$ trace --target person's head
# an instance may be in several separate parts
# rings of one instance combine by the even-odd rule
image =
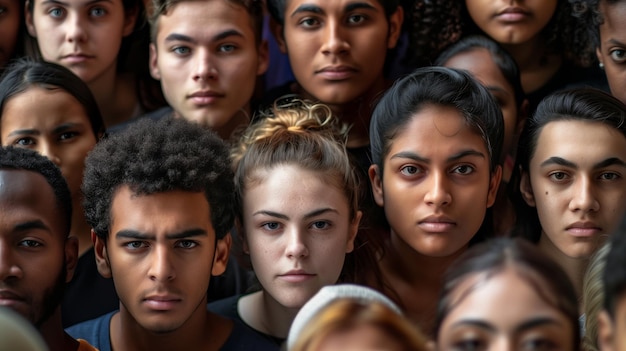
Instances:
[[[519,69],[512,56],[494,41],[484,36],[478,36],[465,37],[444,51],[435,61],[435,65],[467,70],[471,75],[482,83],[492,94],[501,108],[504,120],[504,142],[502,150],[502,158],[506,157],[516,146],[518,137],[521,132],[526,116],[526,101],[525,94],[522,88]]]
[[[299,308],[323,286],[336,283],[340,279],[350,281],[351,277],[340,278],[347,253],[352,253],[361,215],[358,209],[358,184],[341,135],[338,131],[335,119],[327,106],[299,100],[279,100],[266,116],[248,128],[232,152],[235,170],[235,183],[239,232],[242,236],[244,252],[249,255],[253,270],[265,292],[284,306]]]
[[[588,258],[599,248],[606,236],[616,228],[622,215],[626,209],[626,121],[626,107],[617,99],[602,91],[591,89],[577,89],[557,92],[545,98],[539,105],[535,113],[527,122],[520,140],[514,171],[511,182],[512,200],[516,210],[515,233],[535,242],[557,249],[565,255],[574,258]]]
[[[273,30],[281,51],[287,54],[296,80],[307,96],[334,107],[349,104],[369,94],[377,94],[385,87],[383,72],[387,51],[395,47],[399,37],[403,20],[403,11],[397,0],[313,0],[270,0],[267,5],[274,19],[279,23]]]
[[[374,350],[403,351],[427,351],[426,339],[410,321],[403,316],[399,308],[385,296],[374,290],[360,285],[336,285],[325,287],[308,302],[299,312],[290,330],[287,344],[290,351]]]
[[[51,161],[31,150],[10,147],[0,149],[0,231],[0,297],[3,305],[16,311],[38,328],[44,326],[59,309],[65,285],[72,277],[77,260],[78,250],[77,240],[68,237],[71,223],[72,206],[70,192],[60,171]]]
[[[12,64],[0,81],[0,145],[5,146],[14,146],[32,149],[49,158],[60,168],[69,186],[73,197],[79,199],[85,159],[88,153],[104,133],[104,124],[97,103],[85,83],[64,67],[53,63],[21,59]]]
[[[152,332],[165,333],[176,330],[203,310],[210,277],[224,272],[230,244],[230,232],[233,222],[234,187],[227,146],[213,133],[183,119],[166,118],[158,121],[145,120],[137,122],[126,130],[100,142],[88,156],[82,188],[85,200],[84,205],[87,222],[91,225],[98,270],[105,277],[112,277],[120,300],[120,311],[134,320],[143,328]]]
[[[23,27],[23,3],[19,0],[0,0],[0,33],[3,33],[0,37],[0,73],[2,72],[9,61],[14,58],[19,45],[19,41],[23,39],[21,31]]]
[[[152,42],[150,46],[150,64],[152,76],[161,81],[161,86],[166,99],[179,116],[214,129],[223,137],[243,122],[247,124],[250,107],[250,101],[254,92],[256,77],[266,71],[269,59],[267,45],[262,39],[263,4],[261,0],[153,0],[154,11],[151,16],[152,32]]]
[[[504,128],[501,110],[487,89],[470,76],[467,72],[441,67],[428,67],[419,69],[398,81],[387,92],[375,108],[370,126],[370,135],[372,163],[369,174],[376,203],[383,207],[393,235],[420,253],[429,256],[448,256],[464,248],[478,232],[477,238],[490,234],[491,221],[486,217],[487,210],[494,202],[501,175],[500,159]]]
[[[626,267],[626,236],[626,215],[622,220],[622,225],[612,236],[610,243],[611,247],[607,255],[602,279],[602,283],[604,291],[603,309],[598,316],[598,346],[601,351],[622,351],[626,350],[626,270],[623,268]]]
[[[123,40],[132,34],[135,29],[136,25],[142,25],[140,17],[143,13],[143,0],[112,0],[108,1],[68,0],[62,2],[41,0],[26,0],[26,23],[29,34],[36,39],[39,51],[44,60],[56,63],[66,67],[88,84],[102,84],[102,80],[108,80],[117,73],[120,52],[124,52],[123,47],[130,46]]]
[[[554,350],[580,350],[579,316],[577,298],[572,283],[559,265],[546,256],[533,245],[521,239],[499,238],[473,246],[451,266],[445,275],[438,305],[435,330],[437,350],[450,350],[455,345],[468,345],[458,350],[474,349],[472,345],[482,345],[485,350],[532,349],[536,345],[550,346]]]
[[[606,263],[606,258],[610,249],[610,244],[606,242],[594,255],[591,259],[583,278],[583,290],[582,299],[583,311],[585,316],[584,329],[584,333],[582,341],[584,351],[598,351],[598,317],[604,306],[604,289],[602,280]]]

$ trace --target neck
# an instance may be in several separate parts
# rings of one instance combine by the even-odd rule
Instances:
[[[116,65],[112,65],[112,67],[108,68],[105,72],[88,83],[90,89],[95,98],[101,112],[106,128],[126,121],[132,118],[137,104],[137,98],[134,85],[134,79],[129,75],[118,75],[116,71]]]
[[[519,68],[521,81],[523,89],[526,93],[531,93],[539,89],[550,80],[560,67],[562,61],[560,55],[554,54],[549,52],[544,39],[540,35],[526,42],[517,44],[503,45],[505,49],[513,57]]]
[[[72,205],[73,209],[71,228],[70,236],[75,236],[78,240],[79,248],[78,252],[79,256],[80,256],[93,247],[93,243],[91,240],[91,227],[87,222],[84,213],[82,205],[82,201],[78,200],[79,201],[73,201]]]
[[[215,129],[215,132],[219,135],[222,140],[228,141],[237,136],[237,132],[247,127],[250,122],[250,108],[249,104],[248,104],[237,112],[224,126]]]
[[[526,42],[515,44],[504,44],[503,46],[508,53],[513,57],[521,72],[531,69],[533,69],[541,65],[542,60],[545,60],[546,48],[544,40],[538,36]]]
[[[286,339],[291,325],[300,308],[289,308],[284,306],[277,301],[263,290],[242,297],[239,301],[238,309],[243,320],[254,329],[262,333],[278,338]]]
[[[544,233],[542,233],[538,244],[543,253],[544,253],[560,265],[566,273],[574,285],[576,293],[580,300],[582,293],[583,277],[589,263],[589,258],[573,258],[566,255],[551,242]]]
[[[59,305],[53,314],[44,322],[40,325],[38,329],[50,351],[62,351],[77,350],[78,346],[78,342],[67,334],[64,331],[61,320],[61,310]]]

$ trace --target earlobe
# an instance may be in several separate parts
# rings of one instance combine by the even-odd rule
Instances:
[[[98,271],[103,277],[107,278],[111,278],[112,276],[105,240],[96,235],[92,229],[91,233],[91,237],[94,244],[94,250],[95,254],[96,264]]]
[[[257,75],[261,75],[265,73],[267,71],[269,64],[269,49],[267,40],[263,40],[258,49],[258,58]]]
[[[350,224],[349,233],[346,249],[346,253],[351,253],[354,249],[354,244],[356,237],[358,233],[360,223],[362,216],[362,211],[357,211],[357,212],[354,218]]]
[[[495,202],[497,195],[502,176],[502,166],[498,165],[493,173],[492,173],[490,181],[487,202],[487,208],[492,207]]]
[[[37,36],[35,27],[33,21],[33,16],[31,12],[29,9],[31,2],[31,0],[26,0],[24,9],[26,26],[29,34],[33,37],[36,38]]]
[[[158,66],[158,54],[156,46],[154,43],[150,43],[149,48],[149,59],[150,73],[153,78],[157,80],[161,80],[160,72]]]
[[[519,187],[520,187],[520,192],[524,200],[529,206],[533,207],[537,206],[534,198],[534,194],[530,180],[528,172],[522,171],[521,176]]]
[[[613,351],[613,343],[615,335],[613,323],[610,316],[606,310],[602,310],[598,315],[597,320],[598,328],[597,343],[601,351]]]
[[[404,18],[404,10],[402,6],[398,6],[396,12],[392,14],[389,18],[389,31],[387,44],[387,48],[391,49],[395,48],[400,37]]]
[[[377,165],[371,165],[368,171],[368,175],[370,179],[371,186],[374,199],[377,205],[382,207],[384,206],[384,202],[382,181],[380,173]]]
[[[277,22],[272,18],[270,18],[269,25],[270,30],[273,36],[277,43],[279,49],[283,54],[287,54],[287,47],[286,43],[284,39],[283,30],[283,25],[282,25]]]
[[[76,237],[68,237],[65,243],[65,255],[66,277],[66,283],[69,283],[72,279],[77,265],[78,257],[78,241]]]
[[[222,239],[217,240],[216,244],[214,257],[212,269],[211,274],[214,276],[220,275],[224,273],[228,262],[229,254],[232,243],[231,233],[227,233]]]
[[[596,55],[598,59],[599,63],[601,67],[604,65],[602,59],[601,49],[599,45],[596,49]]]

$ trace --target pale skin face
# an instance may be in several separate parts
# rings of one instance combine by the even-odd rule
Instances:
[[[487,208],[493,205],[501,176],[501,167],[491,174],[487,147],[481,136],[466,126],[463,118],[455,108],[430,105],[424,107],[396,134],[384,159],[384,167],[382,179],[377,165],[371,166],[369,173],[376,203],[383,207],[392,232],[392,242],[408,247],[422,255],[436,257],[447,257],[465,248],[482,224]]]
[[[219,275],[225,270],[230,244],[230,235],[216,241],[215,234],[210,217],[210,206],[203,192],[170,191],[148,195],[136,195],[125,184],[115,192],[111,207],[111,225],[107,243],[93,234],[99,273],[106,277],[112,277],[120,300],[120,319],[130,327],[155,333],[166,334],[202,320],[206,314],[206,295],[211,275]]]
[[[452,293],[452,309],[444,318],[437,337],[437,350],[442,351],[452,350],[457,351],[496,350],[500,351],[515,350],[533,351],[546,350],[574,350],[572,325],[564,314],[555,308],[556,300],[549,302],[535,290],[534,286],[530,284],[529,277],[522,276],[520,272],[514,268],[508,268],[491,276],[479,272],[462,281]],[[549,299],[556,299],[552,295]]]
[[[490,37],[501,44],[522,44],[530,41],[536,39],[549,22],[555,12],[558,0],[527,0],[521,1],[499,0],[495,1],[491,0],[464,0],[470,16],[476,25]]]
[[[540,132],[535,152],[530,161],[529,172],[522,173],[521,192],[528,205],[536,207],[542,227],[541,238],[570,258],[589,258],[601,245],[609,234],[613,232],[618,225],[626,208],[626,137],[619,131],[603,123],[586,121],[553,121],[544,126]]]
[[[600,62],[604,64],[604,68],[611,92],[614,96],[626,104],[626,24],[623,20],[626,15],[626,4],[622,2],[618,2],[614,4],[607,4],[607,1],[600,1],[599,9],[605,22],[599,26],[600,40],[600,45],[595,51]]]
[[[378,0],[288,0],[285,12],[285,23],[275,33],[282,51],[287,53],[296,79],[306,93],[326,104],[339,105],[350,103],[362,96],[375,86],[384,83],[383,68],[387,50],[395,47],[398,39],[403,18],[403,13],[401,7],[387,19],[383,8]]]
[[[241,119],[234,118],[239,114],[248,115],[249,103],[254,91],[256,78],[267,70],[268,58],[266,43],[258,45],[248,12],[243,7],[224,0],[212,0],[210,1],[187,1],[176,4],[158,19],[158,29],[155,42],[150,45],[150,64],[152,76],[161,81],[162,90],[168,102],[181,117],[216,130],[233,128],[232,123],[241,123]]]
[[[395,339],[394,336],[390,335],[376,326],[366,324],[362,324],[348,330],[334,333],[332,333],[322,342],[317,351],[374,351],[378,350],[393,351],[404,351],[405,349],[402,344]]]
[[[61,301],[64,284],[70,281],[77,261],[78,247],[76,239],[67,239],[68,233],[67,224],[63,223],[63,215],[59,209],[54,192],[43,176],[35,172],[19,170],[0,170],[0,306],[10,308],[17,312],[38,327],[42,326],[58,307]]]
[[[84,169],[84,163],[88,152],[92,150],[96,143],[96,137],[93,132],[90,121],[82,105],[70,94],[59,88],[51,89],[33,86],[9,99],[6,103],[0,119],[0,139],[2,146],[12,146],[32,149],[45,156],[58,166],[67,182],[73,197],[77,199],[81,198],[80,190]]]
[[[66,67],[88,84],[106,76],[112,76],[116,75],[117,59],[123,37],[132,33],[136,18],[136,13],[125,13],[122,0],[65,0],[61,1],[43,0],[28,0],[34,2],[33,12],[26,11],[26,22],[29,33],[37,39],[39,49],[44,60],[56,63]]]
[[[19,26],[21,18],[20,5],[19,0],[0,0],[0,33],[3,33],[0,37],[0,71],[13,56],[18,36]]]
[[[288,308],[299,308],[324,286],[336,283],[342,269],[346,254],[352,251],[361,215],[359,211],[354,218],[350,218],[350,210],[347,198],[342,189],[330,182],[327,175],[321,172],[308,171],[292,165],[281,165],[268,170],[257,170],[253,177],[259,179],[250,182],[246,186],[243,202],[245,239],[244,248],[249,255],[256,275],[266,294],[281,305]]]

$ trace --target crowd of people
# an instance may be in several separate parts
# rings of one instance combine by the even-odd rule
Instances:
[[[395,350],[439,351],[518,350],[626,351],[626,24],[626,0],[0,0],[0,350],[266,350],[270,351]]]

